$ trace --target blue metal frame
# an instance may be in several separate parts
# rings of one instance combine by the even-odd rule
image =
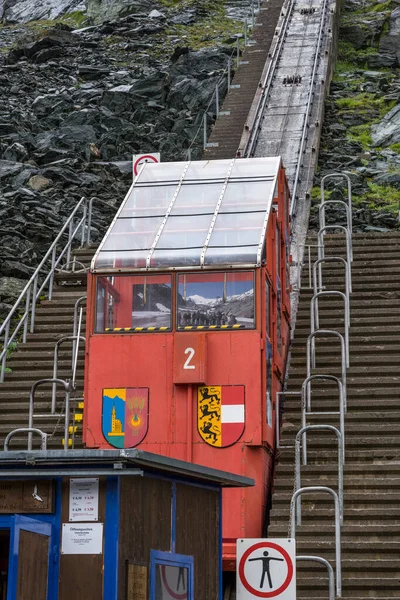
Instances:
[[[194,600],[194,560],[193,556],[184,555],[153,550],[150,550],[150,600],[156,600],[156,566],[159,565],[183,567],[188,569],[188,581],[187,600]]]
[[[104,597],[108,600],[117,600],[118,592],[118,558],[119,534],[120,492],[119,477],[108,477],[106,491],[106,511],[104,541],[104,575],[103,579],[104,591]]]
[[[176,547],[176,483],[174,480],[171,487],[172,491],[171,506],[171,542],[170,549],[172,553],[175,553]]]
[[[16,598],[18,577],[19,543],[21,530],[28,531],[49,537],[48,564],[48,578],[47,597],[50,598],[50,581],[53,579],[52,574],[54,567],[54,562],[52,559],[52,532],[53,528],[51,523],[30,518],[16,514],[13,518],[15,526],[11,528],[10,551],[8,578],[9,585],[8,586],[7,600],[13,600]]]
[[[47,599],[52,600],[58,598],[59,557],[61,518],[61,479],[55,481],[55,511],[51,514],[39,514],[26,516],[20,514],[0,516],[0,529],[10,529],[10,547],[9,560],[7,600],[15,600],[17,591],[18,565],[18,556],[19,536],[21,529],[44,535],[50,535],[49,554],[49,565]]]

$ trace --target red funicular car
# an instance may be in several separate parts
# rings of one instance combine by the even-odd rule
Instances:
[[[93,260],[89,279],[85,389],[84,442],[90,448],[129,448],[138,446],[152,452],[246,475],[257,480],[254,488],[224,491],[223,522],[224,570],[235,569],[235,542],[237,537],[260,537],[263,531],[265,512],[271,478],[275,415],[274,404],[275,393],[281,389],[289,340],[289,245],[288,186],[280,158],[247,159],[146,164],[130,189]]]

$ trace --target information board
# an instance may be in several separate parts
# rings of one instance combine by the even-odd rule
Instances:
[[[98,521],[99,489],[99,478],[72,478],[70,481],[69,508],[69,521]]]

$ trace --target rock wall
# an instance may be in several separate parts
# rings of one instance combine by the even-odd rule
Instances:
[[[65,14],[75,11],[85,11],[86,7],[85,0],[0,0],[0,19],[5,23],[25,23],[36,20],[45,19],[56,19]]]
[[[77,29],[67,26],[65,17],[52,25],[48,21],[0,28],[0,320],[12,302],[21,286],[29,277],[57,234],[61,225],[81,197],[97,197],[109,204],[94,203],[93,239],[101,237],[132,182],[132,154],[161,151],[162,160],[183,160],[195,134],[201,129],[191,156],[200,158],[202,150],[202,116],[225,69],[236,40],[233,34],[242,31],[242,22],[227,18],[223,4],[217,0],[189,0],[169,8],[153,2],[150,11],[147,0],[140,2],[140,12],[100,25]],[[247,0],[232,0],[234,15]],[[215,106],[210,106],[208,111],[210,128],[215,115]],[[226,90],[225,76],[220,86],[221,103]]]
[[[326,105],[325,121],[322,134],[318,176],[315,181],[316,186],[313,191],[313,201],[315,205],[320,202],[319,183],[322,176],[333,171],[343,171],[349,175],[352,181],[354,206],[353,215],[355,230],[362,231],[398,228],[399,224],[397,218],[400,202],[400,10],[397,2],[373,2],[369,0],[345,0],[342,11],[338,60],[329,98]],[[333,198],[342,199],[344,191],[340,184],[330,185],[328,193]],[[312,227],[317,225],[317,214],[314,206],[310,223]],[[344,218],[340,209],[335,208],[335,218]]]
[[[151,0],[87,0],[87,13],[89,18],[95,23],[100,23],[106,21],[111,21],[117,18],[126,16],[130,14],[137,14],[144,10],[151,11],[155,3]]]

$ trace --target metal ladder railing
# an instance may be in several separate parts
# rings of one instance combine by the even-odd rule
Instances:
[[[68,450],[69,446],[69,435],[71,400],[71,393],[76,392],[76,373],[80,342],[85,342],[85,337],[81,335],[83,313],[83,309],[80,305],[87,297],[82,297],[75,303],[74,310],[74,319],[73,330],[77,334],[70,336],[64,336],[57,341],[54,348],[53,377],[39,380],[34,383],[30,391],[28,426],[27,428],[18,428],[10,432],[6,437],[4,444],[4,451],[9,450],[10,440],[18,434],[27,433],[28,437],[27,450],[32,450],[32,442],[33,434],[37,434],[41,439],[41,450],[47,449],[47,442],[50,436],[41,430],[33,426],[33,422],[34,418],[56,418],[59,420],[64,419],[64,450]],[[62,344],[68,341],[73,341],[72,356],[71,379],[64,380],[58,377],[58,358],[59,350]],[[47,384],[51,384],[52,388],[51,395],[51,408],[50,413],[34,413],[35,399],[35,394],[38,387]],[[64,407],[62,412],[57,412],[57,398],[56,400],[57,388],[60,384],[64,389],[65,393]],[[79,322],[77,316],[77,311],[80,307],[79,318]],[[58,423],[57,423],[53,433],[54,433]]]
[[[82,247],[91,243],[91,225],[93,204],[94,198],[88,199],[82,198],[71,213],[35,271],[25,286],[8,315],[0,327],[0,342],[3,341],[3,347],[0,351],[0,383],[4,381],[8,356],[11,345],[22,334],[22,343],[26,343],[28,332],[33,333],[35,328],[36,304],[40,297],[44,295],[47,299],[52,300],[54,278],[56,273],[60,268],[62,259],[66,261],[63,266],[63,271],[76,264],[71,259],[72,246],[74,241],[78,241]]]
[[[301,525],[301,495],[308,493],[327,493],[333,496],[335,511],[336,595],[342,597],[341,552],[341,526],[344,520],[344,512],[343,467],[345,459],[345,426],[344,415],[347,408],[347,393],[346,370],[350,364],[349,345],[351,277],[351,264],[353,259],[351,209],[352,203],[350,179],[346,174],[334,173],[326,176],[321,181],[321,203],[319,207],[319,229],[316,245],[318,256],[311,269],[311,244],[308,249],[309,269],[309,286],[313,291],[310,307],[310,318],[311,332],[307,339],[306,353],[307,375],[302,385],[301,392],[287,392],[285,394],[301,395],[301,427],[295,437],[295,486],[290,505],[290,536],[295,539],[296,525]],[[338,444],[338,493],[326,486],[317,486],[301,487],[301,454],[303,464],[307,465],[307,432],[321,431],[332,432],[336,435]],[[341,378],[331,374],[312,374],[312,369],[316,368],[316,354],[315,341],[318,336],[325,337],[335,336],[340,340]],[[316,413],[311,410],[312,381],[329,380],[336,384],[339,392],[339,412],[321,412]],[[344,319],[344,335],[333,329],[320,329],[319,298],[328,296],[336,296],[343,299]],[[323,285],[322,268],[324,263],[339,263],[344,265],[344,276],[345,292],[332,289],[325,289]],[[339,230],[345,234],[346,246],[346,260],[340,256],[325,256],[325,235],[328,230]],[[348,203],[339,200],[325,200],[325,183],[327,179],[343,177],[347,183]],[[345,205],[347,226],[326,224],[326,208],[333,204]],[[330,600],[334,599],[334,571],[332,565],[324,557],[308,556],[297,556],[296,560],[310,560],[322,563],[328,568]],[[307,417],[316,414],[339,415],[340,424],[339,428],[329,424],[307,425]],[[302,264],[298,271],[298,292],[301,287],[301,276]],[[277,396],[276,406],[280,408],[280,398],[286,392],[280,392]],[[277,432],[279,428],[279,415],[277,415]],[[277,434],[277,447],[279,447],[279,432]]]

